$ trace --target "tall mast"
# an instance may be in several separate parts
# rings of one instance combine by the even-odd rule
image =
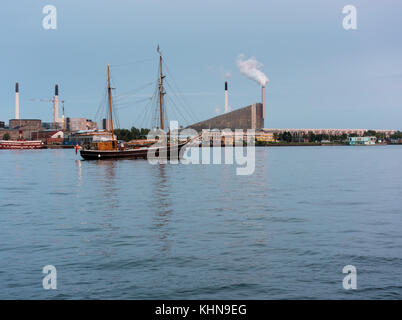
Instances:
[[[109,103],[110,119],[111,131],[112,137],[112,141],[114,141],[114,135],[113,118],[112,106],[111,89],[110,78],[110,74],[109,63],[108,66],[108,95]]]
[[[158,51],[160,55],[160,83],[159,88],[160,112],[160,127],[163,131],[164,129],[163,116],[164,112],[163,107],[163,97],[164,93],[163,86],[163,80],[164,76],[162,70],[162,53],[159,49],[159,45],[158,47]]]

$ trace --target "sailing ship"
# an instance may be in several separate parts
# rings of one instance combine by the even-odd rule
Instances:
[[[31,141],[15,140],[9,141],[11,140],[0,140],[0,149],[17,150],[26,150],[39,149],[43,149],[44,145],[42,141]]]
[[[150,140],[148,144],[143,142],[136,144],[138,143],[119,144],[114,133],[113,112],[111,90],[112,90],[110,76],[110,68],[108,64],[107,71],[107,92],[110,120],[109,118],[111,139],[112,140],[95,142],[86,147],[80,149],[80,156],[86,160],[101,160],[127,158],[140,158],[147,159],[150,157],[166,157],[166,159],[170,159],[172,157],[178,157],[182,148],[186,145],[187,141],[182,143],[170,141],[167,138],[167,143],[164,145],[160,145],[154,140]],[[160,71],[159,78],[159,103],[160,129],[164,132],[165,128],[163,116],[164,114],[164,101],[163,97],[165,93],[164,88],[164,81],[165,76],[162,71],[162,55],[158,45],[159,61],[159,67]]]
[[[41,140],[35,141],[28,141],[23,139],[22,135],[22,131],[20,129],[19,134],[19,139],[17,140],[0,140],[0,149],[17,150],[25,150],[38,149],[42,149],[44,148],[44,144]]]

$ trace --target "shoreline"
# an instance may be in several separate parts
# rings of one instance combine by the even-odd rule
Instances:
[[[325,146],[346,146],[350,147],[359,146],[379,146],[398,145],[396,144],[382,144],[382,143],[371,145],[359,145],[339,144],[330,144],[312,143],[308,143],[304,144],[298,143],[291,143],[287,144],[280,143],[276,144],[272,144],[260,145],[256,145],[256,147],[275,147],[298,146]]]

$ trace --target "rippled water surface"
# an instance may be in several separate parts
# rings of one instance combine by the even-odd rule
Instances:
[[[0,151],[1,184],[0,189],[0,299],[80,299],[84,298],[95,299],[300,299],[320,298],[331,299],[402,299],[402,146],[376,146],[371,147],[295,147],[257,148],[255,174],[248,176],[237,176],[232,165],[151,165],[144,160],[82,161],[72,150]],[[57,268],[58,290],[43,290],[42,285],[42,267],[50,264]],[[342,268],[350,263],[357,268],[357,290],[344,291]]]

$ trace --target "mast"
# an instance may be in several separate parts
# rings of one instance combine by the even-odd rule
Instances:
[[[163,75],[162,68],[162,53],[159,49],[159,45],[157,50],[160,56],[160,76],[159,93],[160,111],[160,127],[163,131],[164,130],[163,113],[164,115],[163,104],[163,97],[164,93],[163,86],[163,80],[165,76]]]
[[[114,134],[113,119],[112,106],[111,89],[110,78],[110,74],[109,63],[108,66],[108,97],[109,103],[110,119],[111,131],[112,137],[112,141],[114,142]],[[113,147],[115,148],[115,144],[113,143]]]

